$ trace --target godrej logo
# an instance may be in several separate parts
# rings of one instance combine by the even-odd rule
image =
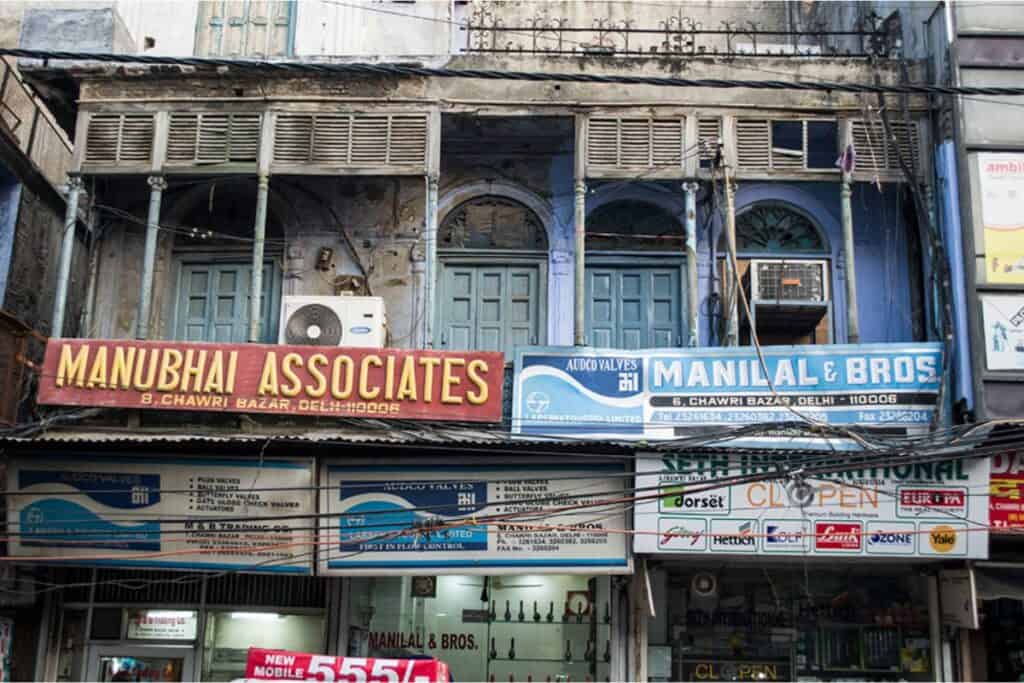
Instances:
[[[692,530],[682,526],[674,526],[662,532],[662,538],[661,545],[668,545],[673,539],[677,539],[683,542],[687,542],[691,546],[696,545],[700,540],[702,535],[701,531]]]

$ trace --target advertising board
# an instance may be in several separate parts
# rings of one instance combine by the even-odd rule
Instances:
[[[787,466],[784,456],[744,454],[727,456],[668,454],[637,459],[637,489],[654,493],[635,506],[634,549],[637,553],[796,555],[985,559],[988,551],[988,501],[977,493],[986,489],[990,468],[986,459],[967,459],[899,465],[867,466],[798,481],[778,476]],[[812,472],[816,464],[802,455],[798,466]],[[744,478],[744,482],[715,485],[715,481],[728,477]],[[820,462],[835,466],[835,459]]]
[[[364,574],[483,573],[497,567],[516,567],[529,572],[579,573],[601,568],[621,572],[629,571],[625,535],[608,531],[624,529],[625,514],[620,505],[602,504],[623,497],[627,481],[622,464],[553,465],[365,465],[334,463],[322,468],[321,510],[329,514],[321,517],[321,533],[337,540],[320,553],[320,574]],[[537,520],[537,512],[575,506],[585,507]]]
[[[112,457],[84,456],[13,461],[7,473],[9,546],[12,556],[61,559],[85,564],[196,569],[243,569],[252,571],[308,574],[312,572],[311,545],[308,517],[314,513],[313,472],[311,460],[202,458],[198,457]]]
[[[504,357],[502,353],[464,352],[246,344],[221,344],[60,338],[48,340],[38,397],[40,404],[148,409],[287,414],[291,415],[497,422],[501,420]]]
[[[865,425],[897,434],[925,431],[934,414],[942,366],[942,351],[940,343],[763,347],[764,365],[753,348],[658,349],[634,351],[581,348],[520,348],[517,353],[512,430],[524,434],[646,439],[674,438],[711,426],[798,421],[806,418],[835,425]]]

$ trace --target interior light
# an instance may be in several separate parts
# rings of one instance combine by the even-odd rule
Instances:
[[[230,618],[235,619],[259,621],[276,621],[284,618],[284,615],[275,613],[261,612],[231,612],[229,615]]]
[[[195,614],[193,611],[154,610],[148,610],[144,612],[148,617],[161,618],[194,618]]]

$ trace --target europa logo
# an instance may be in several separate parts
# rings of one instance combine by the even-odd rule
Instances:
[[[932,549],[938,553],[946,553],[950,552],[955,548],[957,539],[957,532],[953,527],[946,525],[937,525],[928,532],[929,543]]]

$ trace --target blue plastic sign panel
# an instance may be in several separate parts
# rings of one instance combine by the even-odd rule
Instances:
[[[898,435],[925,431],[934,414],[942,370],[942,348],[940,343],[763,347],[763,365],[754,348],[657,349],[634,351],[559,347],[521,348],[517,351],[513,409],[513,431],[519,434],[630,439],[674,439],[711,426],[739,426],[757,423],[801,421],[806,418],[835,425],[867,425]]]
[[[12,555],[87,565],[232,570],[297,574],[312,574],[314,544],[309,526],[315,502],[312,460],[175,457],[75,457],[52,457],[12,462],[7,472],[9,548]]]
[[[621,504],[629,477],[621,464],[424,465],[404,464],[378,465],[345,462],[322,467],[321,510],[321,538],[331,538],[330,546],[321,546],[319,573],[349,575],[448,573],[455,574],[486,573],[497,568],[515,568],[527,573],[626,573],[632,570],[627,557],[626,516]]]
[[[809,473],[798,482],[781,475],[793,468],[812,473],[817,465],[835,466],[835,455],[821,455],[815,463],[806,453],[793,455],[748,453],[725,455],[668,453],[637,458],[636,485],[646,498],[634,507],[634,549],[636,553],[693,555],[700,554],[790,556],[947,559],[986,559],[988,550],[988,496],[989,460],[980,458],[898,464],[890,458],[877,466],[851,464],[851,469],[816,477]],[[733,481],[715,485],[727,477]]]

